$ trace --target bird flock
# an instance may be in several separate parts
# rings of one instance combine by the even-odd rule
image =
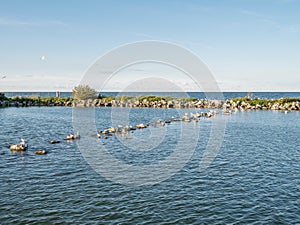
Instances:
[[[215,111],[210,112],[192,113],[189,114],[187,113],[183,116],[180,118],[176,118],[173,116],[169,119],[168,120],[164,120],[158,119],[157,121],[145,124],[143,123],[138,124],[134,126],[127,125],[125,126],[119,125],[116,127],[110,127],[106,129],[99,131],[98,130],[97,137],[100,138],[107,139],[108,137],[113,135],[114,133],[118,134],[125,135],[125,139],[129,139],[132,137],[126,135],[133,132],[138,129],[139,130],[147,128],[150,126],[154,127],[159,126],[165,126],[165,124],[169,124],[172,122],[190,122],[192,121],[196,123],[199,121],[200,117],[204,117],[209,118],[216,115],[218,113]]]
[[[147,128],[150,126],[156,127],[157,126],[164,126],[173,122],[189,122],[193,121],[193,122],[197,123],[201,117],[209,118],[216,115],[218,113],[215,111],[209,111],[211,112],[191,113],[185,113],[185,115],[180,118],[175,118],[173,115],[170,119],[166,120],[162,120],[160,119],[154,122],[148,123],[147,124],[141,123],[137,124],[134,126],[127,125],[125,126],[119,125],[116,127],[110,127],[106,129],[97,132],[97,137],[103,139],[107,139],[110,135],[111,137],[114,133],[118,134],[125,135],[125,139],[130,139],[131,137],[126,135],[138,129],[139,130]],[[28,149],[28,145],[24,139],[22,138],[20,142],[21,143],[13,144],[10,146],[10,150],[14,152],[15,151],[25,151]],[[69,141],[81,139],[79,138],[81,137],[79,132],[76,133],[67,135],[63,140]],[[48,154],[46,150],[37,150],[33,153],[40,155]],[[61,142],[58,140],[50,140],[49,144],[56,144]]]
[[[23,152],[27,150],[28,149],[28,145],[24,139],[22,137],[20,143],[16,144],[13,144],[9,147],[12,152]],[[78,131],[77,133],[73,134],[70,134],[68,135],[63,139],[68,141],[73,140],[80,139],[80,135]],[[33,153],[40,155],[48,154],[47,153],[47,151],[45,150],[37,150]],[[57,140],[56,140],[50,140],[49,143],[52,144],[56,144],[61,142]]]

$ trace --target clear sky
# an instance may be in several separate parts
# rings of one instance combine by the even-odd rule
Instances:
[[[38,0],[1,0],[0,8],[0,91],[36,90],[40,91],[63,90],[70,91],[74,85],[78,84],[85,72],[94,61],[111,49],[129,42],[145,40],[159,40],[173,42],[191,50],[196,54],[209,66],[222,90],[227,91],[300,91],[300,1],[296,0],[157,0],[146,1],[135,0],[75,0],[71,1],[65,0],[42,1]]]

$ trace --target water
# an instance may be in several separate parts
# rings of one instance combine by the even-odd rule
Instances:
[[[185,97],[189,96],[195,98],[201,99],[208,98],[219,98],[219,93],[207,93],[207,95],[203,92],[189,92],[185,93],[177,92],[119,92],[101,92],[102,95],[107,96],[127,95],[128,96],[151,95],[163,96],[180,97]],[[296,98],[300,98],[300,92],[253,92],[252,98],[257,98],[278,99],[283,97]],[[21,96],[32,96],[51,97],[55,97],[57,93],[53,92],[5,92],[6,97]],[[240,97],[245,97],[247,94],[247,92],[223,92],[224,99],[228,99]],[[72,92],[60,92],[60,97],[72,97]]]
[[[227,116],[219,114],[218,116],[226,120],[225,138],[218,155],[208,169],[203,172],[198,172],[198,166],[207,143],[211,125],[218,118],[201,119],[198,124],[190,123],[172,123],[163,127],[151,128],[141,131],[136,131],[131,135],[140,139],[142,143],[151,142],[158,147],[148,151],[127,150],[125,145],[118,144],[116,136],[102,141],[114,157],[129,164],[150,164],[164,159],[172,152],[180,137],[181,126],[199,130],[200,138],[191,158],[181,170],[169,178],[155,185],[137,187],[115,183],[96,173],[84,159],[76,146],[76,141],[70,142],[63,141],[55,145],[48,144],[50,139],[60,140],[72,131],[72,108],[58,107],[32,107],[28,108],[0,108],[1,131],[0,136],[0,194],[0,224],[43,224],[47,223],[88,224],[162,224],[166,223],[181,224],[295,224],[300,223],[300,163],[300,145],[299,141],[300,112],[285,113],[274,111],[258,111],[240,112]],[[174,109],[131,109],[129,122],[134,123],[152,121],[158,118],[165,119],[180,113]],[[110,125],[110,117],[112,112],[110,108],[97,108],[96,117],[97,129],[103,129]],[[26,153],[11,153],[7,147],[11,144],[18,142],[22,136],[27,140],[30,147]],[[34,150],[47,149],[48,155],[35,155]],[[160,134],[164,134],[162,143],[156,141]],[[154,135],[149,140],[150,130]],[[195,110],[186,110],[183,112],[195,112]],[[132,140],[121,140],[125,143]]]
[[[29,97],[34,96],[34,97],[38,96],[43,97],[56,97],[56,92],[4,92],[6,97],[10,97],[21,96]],[[63,98],[64,97],[70,97],[72,96],[72,92],[59,92],[59,96]]]

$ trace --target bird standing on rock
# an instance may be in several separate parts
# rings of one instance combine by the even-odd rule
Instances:
[[[26,144],[24,139],[21,139],[21,142],[18,144],[14,144],[10,146],[10,150],[13,151],[26,151],[28,147],[28,145]]]

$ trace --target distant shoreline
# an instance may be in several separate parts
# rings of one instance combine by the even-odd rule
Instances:
[[[141,96],[168,96],[176,98],[184,98],[188,97],[200,99],[219,99],[223,100],[235,98],[240,98],[245,96],[250,92],[98,92],[97,94],[109,97],[126,96],[130,96],[134,97]],[[72,98],[72,92],[62,92],[58,91],[48,92],[37,92],[33,91],[33,92],[28,91],[26,92],[4,92],[5,96],[10,98],[15,97],[39,97],[43,98],[50,97],[58,97],[63,98],[67,97]],[[300,98],[300,92],[252,92],[252,98],[268,99],[291,98]]]

